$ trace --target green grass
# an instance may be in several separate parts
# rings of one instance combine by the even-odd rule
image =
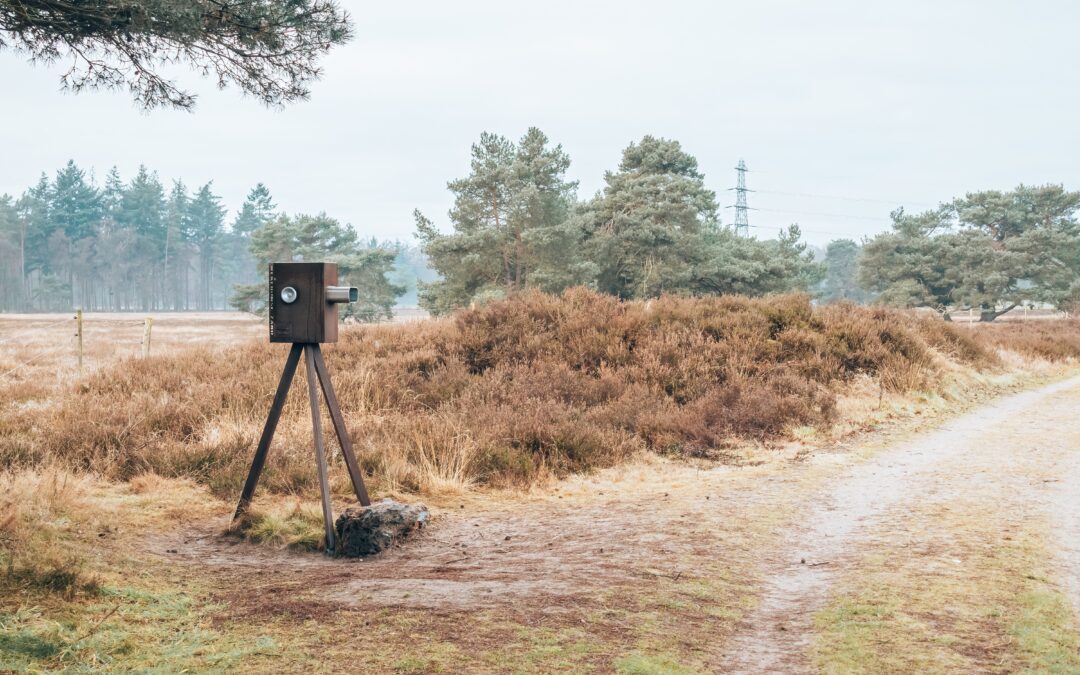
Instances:
[[[818,671],[829,673],[866,672],[967,672],[989,670],[1007,672],[1080,673],[1080,636],[1073,627],[1067,600],[1042,573],[1049,556],[1038,523],[1026,523],[1023,530],[1013,529],[1005,538],[991,512],[967,511],[958,502],[945,509],[919,509],[911,517],[925,529],[915,537],[931,551],[922,557],[901,543],[881,546],[865,556],[848,574],[834,600],[814,618],[817,635],[815,654]]]
[[[1031,671],[1046,673],[1080,673],[1080,635],[1069,629],[1070,613],[1066,599],[1041,578],[1030,576],[1026,581],[1027,590],[1020,595],[1019,609],[1010,627],[1009,633],[1015,637]]]
[[[617,672],[627,675],[686,675],[697,673],[701,671],[680,664],[675,657],[665,654],[646,655],[637,653],[633,653],[622,657],[616,661],[615,666]]]
[[[0,671],[44,671],[61,670],[79,672],[122,671],[216,671],[250,666],[254,657],[272,657],[278,653],[276,642],[269,635],[252,635],[247,632],[225,633],[214,628],[212,618],[219,605],[197,602],[188,594],[179,592],[156,592],[126,587],[102,587],[97,597],[82,603],[67,603],[57,608],[44,609],[31,601],[14,610],[0,613]],[[50,605],[48,597],[38,597],[43,604]]]

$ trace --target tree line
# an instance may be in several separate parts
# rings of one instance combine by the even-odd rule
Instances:
[[[1080,304],[1080,194],[1052,185],[970,193],[920,214],[892,211],[892,230],[858,241],[848,239],[833,240],[818,260],[801,240],[798,225],[792,225],[770,241],[743,237],[720,223],[715,193],[707,188],[697,162],[677,141],[649,136],[627,146],[617,167],[604,174],[604,187],[592,198],[578,199],[576,182],[567,178],[570,156],[534,127],[517,142],[486,132],[472,148],[470,174],[447,185],[455,198],[445,233],[420,211],[415,212],[418,239],[440,279],[420,284],[419,303],[436,314],[529,288],[553,292],[580,284],[623,298],[649,298],[665,293],[692,295],[727,294],[759,295],[795,291],[809,291],[822,301],[876,302],[902,307],[930,307],[948,317],[949,310],[977,308],[983,321],[990,321],[1024,303],[1071,309]]]
[[[820,280],[823,270],[808,251],[795,224],[770,241],[742,237],[721,225],[715,193],[707,188],[697,162],[677,141],[649,136],[628,145],[617,168],[604,174],[605,187],[590,199],[577,199],[577,182],[567,179],[570,158],[560,145],[553,145],[541,130],[531,127],[518,142],[486,132],[472,148],[470,175],[447,184],[455,199],[449,214],[451,231],[443,232],[425,215],[416,210],[417,235],[439,280],[420,284],[419,304],[435,314],[528,289],[556,292],[580,284],[623,298],[649,298],[665,293],[700,294],[738,293],[752,295],[808,289]]]
[[[0,197],[0,290],[0,308],[21,311],[66,310],[78,305],[89,310],[208,310],[225,308],[231,285],[249,279],[255,273],[246,240],[275,209],[265,186],[255,186],[230,228],[225,223],[226,211],[210,182],[190,192],[180,180],[166,187],[156,174],[144,166],[126,183],[113,167],[100,187],[71,160],[50,179],[45,174],[17,200],[7,195]]]
[[[721,223],[715,193],[707,188],[696,161],[677,141],[647,136],[627,146],[617,167],[604,174],[604,187],[589,199],[579,199],[576,182],[567,178],[570,156],[533,127],[517,142],[486,132],[472,148],[470,174],[447,184],[454,197],[447,232],[416,210],[418,245],[360,237],[355,229],[323,213],[290,215],[279,212],[264,184],[256,184],[230,222],[210,182],[190,192],[180,180],[167,187],[144,166],[126,183],[113,168],[101,187],[72,161],[18,197],[0,196],[0,311],[57,311],[79,306],[96,311],[240,309],[259,313],[265,306],[267,262],[287,260],[337,261],[343,281],[360,287],[362,300],[344,311],[345,316],[365,321],[389,318],[396,303],[417,304],[436,314],[530,289],[554,292],[579,284],[626,299],[663,295],[756,294],[809,291],[822,301],[878,302],[903,307],[930,307],[948,316],[950,310],[974,308],[986,322],[1024,303],[1076,310],[1080,297],[1080,194],[1053,185],[971,193],[919,214],[894,210],[891,230],[859,241],[834,239],[816,260],[795,224],[770,241],[743,237]]]
[[[858,242],[840,239],[829,244],[825,260],[827,275],[821,292],[825,300],[846,299],[862,302],[874,301],[901,307],[929,307],[949,318],[949,311],[977,309],[982,321],[991,321],[1021,305],[1041,305],[1063,310],[1076,310],[1080,300],[1080,192],[1068,192],[1062,185],[1021,186],[1009,191],[992,190],[970,193],[918,214],[910,214],[899,208],[893,212],[891,230]]]
[[[0,311],[65,311],[77,306],[92,311],[167,311],[241,309],[258,311],[265,302],[265,277],[268,261],[315,259],[339,262],[343,280],[364,287],[363,301],[345,313],[365,321],[388,316],[398,296],[409,291],[409,270],[415,266],[416,250],[398,243],[362,239],[353,228],[325,215],[280,214],[266,185],[254,186],[230,223],[226,221],[226,211],[211,182],[191,191],[178,179],[167,188],[155,173],[143,167],[127,182],[112,168],[101,187],[71,160],[50,179],[45,174],[18,198],[0,195]],[[400,258],[405,284],[388,280]]]

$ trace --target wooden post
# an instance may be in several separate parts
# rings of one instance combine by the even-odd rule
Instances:
[[[307,346],[307,350],[313,353],[315,367],[327,404],[333,425],[341,447],[343,455],[357,499],[362,506],[370,506],[370,501],[358,463],[352,449],[352,444],[330,378],[319,344]]]
[[[304,348],[301,344],[293,344],[290,351],[261,436],[234,516],[234,520],[238,519],[243,516],[250,504],[255,489],[264,466],[269,449],[298,364]]]
[[[150,353],[151,330],[152,330],[153,321],[152,317],[147,317],[145,320],[143,341],[142,342],[142,357],[148,357]]]
[[[77,339],[78,365],[79,375],[83,375],[83,310],[79,307],[76,311],[75,319],[77,323],[77,331],[76,335]]]
[[[328,470],[325,454],[316,381],[317,375],[312,344],[306,344],[304,349],[309,399],[311,409],[317,472],[320,485],[325,531],[325,553],[332,556],[336,549],[335,538],[335,527],[333,518],[331,498],[329,489]]]

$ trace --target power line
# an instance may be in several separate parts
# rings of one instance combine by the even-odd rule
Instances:
[[[888,218],[864,216],[818,212],[811,212],[790,210],[763,208],[754,209],[765,212],[783,213],[797,215],[812,216],[865,220],[885,223],[892,222]]]
[[[855,236],[850,233],[837,232],[833,231],[826,231],[814,229],[807,229],[800,226],[799,227],[800,232],[811,234],[820,234],[832,236],[845,237],[845,238]],[[765,225],[751,225],[754,229],[767,228],[777,230],[786,230],[791,226]]]
[[[839,200],[844,201],[868,203],[875,203],[899,206],[906,204],[914,206],[927,207],[932,207],[933,205],[925,203],[915,202],[904,200],[893,200],[863,197],[853,197],[834,195],[825,195],[812,193],[779,191],[771,190],[756,190],[763,194],[769,194],[815,198]]]

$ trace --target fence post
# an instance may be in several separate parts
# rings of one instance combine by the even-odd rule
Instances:
[[[150,353],[151,332],[153,323],[152,317],[146,317],[145,321],[143,341],[142,344],[142,357],[148,357]]]
[[[78,370],[81,377],[83,374],[83,311],[81,308],[77,308],[75,318],[77,325],[77,334],[76,332],[77,342]]]

